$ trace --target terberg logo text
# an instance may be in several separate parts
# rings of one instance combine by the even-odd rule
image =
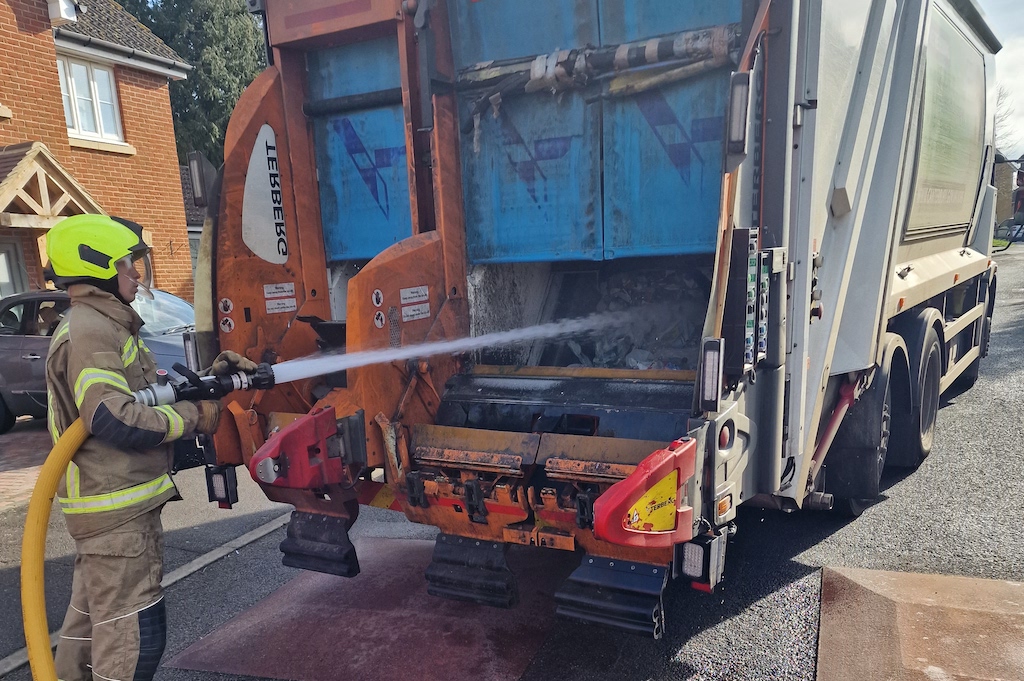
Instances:
[[[283,184],[280,170],[279,151],[274,130],[269,124],[263,124],[255,138],[248,161],[242,205],[242,223],[241,227],[243,243],[258,257],[269,263],[283,265],[288,261],[289,253],[285,213],[283,205],[284,197]]]
[[[276,145],[268,141],[265,145],[271,197],[273,209],[274,227],[277,238],[277,251],[280,256],[288,256],[288,245],[283,206],[283,201]]]

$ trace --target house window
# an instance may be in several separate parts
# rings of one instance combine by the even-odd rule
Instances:
[[[65,117],[68,130],[71,135],[111,141],[123,141],[116,96],[116,88],[113,70],[109,67],[58,56],[57,65]]]

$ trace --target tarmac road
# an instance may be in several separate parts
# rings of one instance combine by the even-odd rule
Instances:
[[[597,628],[559,621],[524,673],[523,681],[593,679],[774,679],[813,680],[815,671],[821,565],[937,573],[1024,581],[1024,428],[1021,424],[1024,364],[1018,365],[1024,343],[1024,246],[1017,245],[1001,256],[991,353],[973,390],[947,398],[939,416],[936,444],[931,455],[917,471],[903,476],[886,475],[884,496],[854,522],[823,513],[782,513],[741,509],[738,534],[728,550],[727,580],[713,596],[675,587],[667,594],[668,634],[659,642]],[[166,660],[293,578],[298,572],[281,566],[277,546],[285,532],[278,530],[171,587],[167,594],[170,630]],[[221,516],[201,502],[204,492],[192,493],[193,522],[171,531],[168,543],[178,541],[178,563],[278,515],[283,509],[255,506],[238,515]],[[365,508],[354,533],[366,536],[433,538],[432,529],[410,525],[396,515]],[[62,610],[70,577],[68,558],[60,558],[50,566],[51,609]],[[156,676],[161,680],[234,679],[243,677],[197,673],[163,667]],[[0,516],[0,558],[10,557],[17,533],[8,526],[10,513]],[[12,604],[12,567],[0,571],[0,600]],[[0,628],[0,656],[8,653],[15,639],[6,621]],[[344,678],[344,647],[338,648],[339,678]],[[30,676],[24,668],[5,677],[20,681]],[[54,533],[64,532],[58,519]]]

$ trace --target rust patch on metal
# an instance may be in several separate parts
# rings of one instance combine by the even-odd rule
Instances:
[[[517,477],[523,477],[522,463],[523,458],[518,456],[485,452],[427,447],[415,447],[414,456],[417,463],[424,465],[488,472]]]
[[[546,433],[541,436],[540,444],[536,459],[539,464],[553,458],[569,459],[582,461],[637,465],[655,451],[665,448],[669,443],[664,442],[592,436],[586,436]]]
[[[517,466],[532,465],[535,461],[542,437],[538,434],[510,432],[428,425],[412,425],[411,430],[411,442],[416,460],[435,454],[435,450],[466,453],[472,460],[485,461],[492,457],[500,457],[496,461],[503,457],[516,457],[520,460]],[[448,460],[447,454],[443,459]]]
[[[635,465],[608,463],[596,461],[583,461],[559,458],[549,458],[545,464],[545,470],[549,479],[599,483],[613,483],[626,478],[636,469]]]
[[[533,526],[504,527],[504,542],[546,548],[552,548],[567,551],[575,551],[576,547],[575,539],[572,534],[565,532],[540,528]]]

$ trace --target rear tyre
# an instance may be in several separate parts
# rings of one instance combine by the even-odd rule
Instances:
[[[2,398],[0,398],[0,434],[8,432],[14,425],[16,421],[16,417],[12,411],[6,405]]]
[[[892,443],[900,452],[899,460],[894,462],[895,465],[912,468],[919,466],[930,453],[933,445],[940,395],[940,384],[942,373],[942,352],[940,340],[934,327],[929,326],[924,335],[918,375],[919,403],[912,411],[909,419],[893,421],[892,431]]]
[[[876,485],[880,485],[881,478],[885,467],[890,437],[892,408],[892,400],[891,381],[889,377],[884,377],[886,382],[880,407],[881,415],[877,422],[878,426],[878,432],[869,434],[875,445],[866,460],[869,470],[865,472],[872,477]],[[857,498],[835,497],[833,511],[839,515],[851,518],[859,517],[866,509],[874,503],[875,498]]]

